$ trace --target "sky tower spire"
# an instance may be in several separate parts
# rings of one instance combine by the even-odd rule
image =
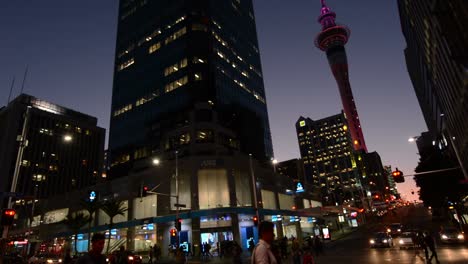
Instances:
[[[343,25],[337,25],[335,21],[336,14],[326,5],[325,0],[321,0],[322,7],[320,16],[318,17],[318,21],[322,26],[322,30],[317,36],[315,40],[315,45],[321,50],[326,52],[327,58],[333,74],[337,82],[343,106],[343,109],[349,126],[349,130],[353,141],[354,150],[363,150],[367,153],[367,148],[364,139],[356,106],[354,100],[349,80],[349,76],[347,58],[346,52],[344,47],[350,36],[350,32],[349,28]]]

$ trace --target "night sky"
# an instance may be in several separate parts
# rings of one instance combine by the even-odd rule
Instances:
[[[13,77],[17,77],[12,98],[19,94],[26,65],[30,67],[25,84],[24,92],[48,101],[97,117],[99,126],[108,129],[109,124],[116,31],[118,0],[82,0],[78,1],[46,0],[36,1],[16,0],[3,2],[0,11],[0,31],[2,35],[0,43],[0,105],[6,105]],[[407,71],[403,52],[406,45],[401,31],[396,1],[358,0],[327,0],[328,5],[337,13],[337,22],[347,25],[351,30],[351,37],[346,47],[350,72],[350,80],[368,150],[379,152],[384,165],[396,166],[406,174],[411,174],[416,166],[418,158],[416,145],[408,143],[407,139],[427,130]],[[299,150],[294,124],[301,115],[315,120],[339,113],[342,105],[336,83],[329,68],[325,54],[315,47],[314,40],[321,27],[317,20],[321,8],[319,0],[253,0],[254,4],[265,86],[275,157],[280,161],[299,157]],[[418,198],[408,193],[416,188],[412,179],[406,178],[408,183],[396,185],[405,198],[413,200]]]

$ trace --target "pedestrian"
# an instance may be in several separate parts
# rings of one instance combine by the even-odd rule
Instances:
[[[92,237],[91,242],[91,250],[83,256],[78,259],[77,264],[105,264],[106,262],[106,257],[101,253],[104,247],[105,243],[105,238],[104,234],[99,233],[95,233]]]
[[[161,253],[161,248],[158,244],[154,244],[153,251],[155,260],[157,261],[155,262],[158,262],[161,256],[162,252]]]
[[[431,263],[433,257],[435,257],[436,263],[440,263],[438,259],[437,252],[436,252],[434,239],[430,234],[429,232],[425,232],[424,237],[424,241],[428,248],[431,252],[431,256],[427,260],[428,263]]]
[[[288,248],[288,240],[286,236],[284,236],[281,240],[280,245],[281,251],[281,255],[282,259],[287,259],[288,257],[287,246]]]
[[[311,248],[307,246],[307,247],[304,248],[303,253],[302,264],[313,264],[315,263],[312,255]]]
[[[268,221],[264,221],[260,223],[259,229],[259,233],[260,239],[258,243],[253,250],[251,260],[251,264],[276,264],[278,263],[274,255],[270,249],[272,243],[274,238],[274,224]]]
[[[68,248],[65,251],[65,253],[63,263],[66,264],[70,264],[72,263],[71,250],[72,249]]]
[[[251,256],[253,252],[253,250],[255,247],[255,243],[252,237],[251,237],[248,242],[248,250],[250,253]]]
[[[292,242],[291,250],[293,258],[293,263],[296,264],[300,264],[301,262],[301,253],[300,244],[298,240],[299,239],[294,238],[293,237]]]
[[[428,260],[428,249],[426,244],[424,240],[424,237],[423,232],[418,232],[417,235],[417,245],[424,251],[425,259],[426,260]]]
[[[127,251],[126,253],[125,248],[123,245],[119,247],[119,250],[116,255],[117,255],[116,260],[116,264],[127,264],[128,256]]]
[[[154,250],[152,246],[150,246],[149,251],[149,259],[148,264],[152,264],[153,263],[152,259],[153,261]]]
[[[232,263],[235,264],[241,264],[242,262],[241,256],[242,254],[242,250],[241,246],[236,242],[238,241],[233,241],[231,248],[232,252],[231,253],[233,257],[232,258]]]
[[[323,252],[323,244],[319,236],[317,234],[314,238],[314,250],[317,257],[321,254],[325,254]]]

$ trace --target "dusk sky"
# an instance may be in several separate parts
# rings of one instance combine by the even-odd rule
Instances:
[[[6,105],[12,80],[16,76],[12,99],[19,94],[25,68],[29,64],[29,71],[25,84],[24,92],[48,101],[97,117],[99,126],[108,129],[109,125],[118,4],[118,0],[82,0],[78,1],[46,0],[36,1],[17,0],[3,2],[0,11],[0,30],[2,37],[0,44],[0,57],[2,61],[0,68],[0,105]],[[405,174],[412,174],[419,158],[415,144],[410,144],[407,139],[427,130],[407,71],[403,52],[406,45],[401,31],[396,0],[390,1],[361,0],[357,1],[341,0],[328,0],[327,4],[337,13],[337,22],[347,25],[351,30],[351,37],[346,47],[350,72],[350,80],[368,150],[379,152],[384,165],[400,168]],[[301,115],[315,120],[339,113],[342,107],[337,85],[329,68],[325,54],[314,46],[314,40],[321,27],[317,20],[321,8],[319,0],[253,0],[254,4],[269,116],[275,156],[280,161],[300,157],[294,124]],[[418,199],[408,192],[417,190],[411,177],[406,179],[407,183],[397,185],[406,199]]]

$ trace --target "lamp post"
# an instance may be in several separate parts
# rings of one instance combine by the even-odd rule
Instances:
[[[24,115],[24,117],[21,135],[20,134],[17,138],[18,143],[19,141],[18,151],[15,166],[12,182],[10,190],[11,193],[15,193],[19,175],[21,162],[22,160],[24,150],[27,146],[28,142],[26,138],[28,123],[29,123],[29,119],[31,106],[27,106],[26,111]],[[3,230],[2,239],[6,239],[8,235],[8,231],[9,227],[5,226]],[[8,199],[7,209],[12,207],[12,197],[11,195]]]
[[[276,173],[276,165],[278,162],[278,160],[273,158],[272,161],[272,162],[274,173]]]
[[[176,149],[175,154],[175,195],[167,194],[163,193],[155,192],[155,189],[159,187],[159,185],[148,191],[148,193],[159,195],[167,196],[171,197],[175,197],[176,201],[174,206],[176,207],[176,219],[174,220],[178,221],[179,217],[179,208],[181,207],[185,207],[185,205],[181,205],[179,202],[179,182],[178,161],[178,152]],[[180,234],[179,230],[177,230],[176,243],[176,247],[179,248]],[[160,164],[160,160],[157,158],[153,158],[152,161],[153,165],[159,166],[158,165]]]
[[[249,161],[250,171],[252,183],[252,188],[254,196],[254,208],[257,219],[261,219],[259,217],[258,203],[257,192],[256,182],[253,167],[252,154],[249,154]]]

